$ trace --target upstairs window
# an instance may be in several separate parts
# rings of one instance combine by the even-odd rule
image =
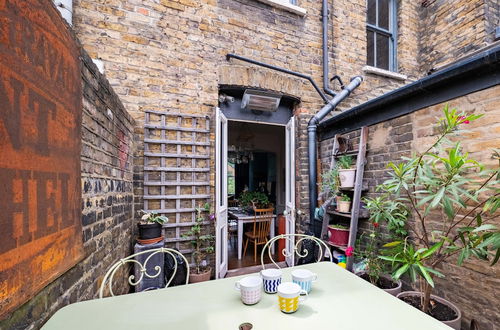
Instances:
[[[396,30],[397,24],[396,11],[396,0],[367,0],[367,65],[386,70],[395,71],[397,67],[396,62]]]

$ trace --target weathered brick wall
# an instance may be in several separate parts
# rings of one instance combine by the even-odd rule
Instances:
[[[444,0],[437,0],[435,1],[426,1],[427,5],[423,5],[420,11],[420,40],[419,55],[420,65],[423,73],[436,69],[442,66],[453,62],[458,58],[464,56],[468,53],[486,46],[488,42],[492,41],[493,32],[489,22],[494,20],[495,15],[498,17],[495,1],[473,0],[448,1]]]
[[[0,329],[37,329],[54,313],[63,306],[79,301],[97,298],[98,288],[106,271],[115,261],[131,253],[133,219],[132,158],[130,152],[133,142],[133,120],[128,114],[106,79],[100,74],[88,55],[82,51],[82,82],[83,88],[81,174],[82,186],[82,222],[83,228],[82,237],[85,255],[82,261],[46,287],[33,298],[0,322]],[[128,286],[124,280],[117,282],[117,292],[128,291]]]
[[[143,109],[202,113],[212,115],[217,104],[218,86],[222,84],[265,87],[291,94],[302,99],[296,112],[298,132],[296,145],[298,208],[308,210],[307,151],[306,125],[311,115],[320,109],[322,102],[309,84],[283,74],[245,64],[234,60],[227,62],[224,55],[234,53],[310,75],[320,84],[322,78],[321,55],[321,1],[300,0],[299,5],[307,10],[305,18],[254,0],[193,1],[189,0],[163,1],[144,0],[118,1],[77,0],[74,4],[74,24],[76,32],[90,55],[103,60],[107,78],[137,122],[137,140],[142,140]],[[346,84],[353,75],[364,75],[362,69],[366,62],[365,0],[331,0],[330,40],[330,74],[340,74]],[[398,54],[400,58],[400,71],[411,79],[415,79],[417,22],[417,5],[404,1],[400,7]],[[404,81],[369,74],[362,85],[345,104],[344,109],[402,85]],[[135,165],[136,189],[136,207],[142,207],[142,147],[138,146]]]
[[[411,114],[375,125],[370,127],[367,149],[367,162],[364,175],[364,185],[368,185],[369,191],[363,196],[376,196],[375,187],[388,178],[387,164],[392,161],[398,163],[401,156],[409,156],[413,152],[420,152],[435,141],[436,131],[434,124],[441,114],[445,103],[419,110]],[[480,329],[496,329],[500,323],[500,316],[498,312],[498,292],[500,273],[500,266],[489,267],[488,263],[472,259],[465,263],[464,267],[456,267],[456,260],[452,259],[449,263],[444,264],[442,272],[446,274],[446,279],[436,279],[436,294],[445,297],[457,305],[461,309],[464,318],[463,329],[469,329],[468,325],[471,319],[476,319],[480,325]],[[461,141],[464,149],[470,152],[471,157],[490,167],[499,166],[491,156],[493,148],[497,148],[500,144],[500,85],[496,87],[481,91],[459,98],[447,101],[450,106],[469,113],[485,113],[484,117],[468,125],[462,125]],[[328,170],[331,157],[332,140],[322,142],[320,149],[320,154],[323,171]],[[360,232],[370,231],[370,225],[366,219],[359,222]],[[493,223],[500,226],[500,216],[497,215]],[[358,133],[354,132],[346,135],[352,137],[356,140]],[[433,223],[437,223],[443,217],[438,217]]]

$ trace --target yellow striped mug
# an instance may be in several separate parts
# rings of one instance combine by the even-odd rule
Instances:
[[[307,298],[307,292],[301,288],[298,284],[290,282],[286,282],[279,285],[277,289],[278,299],[280,310],[285,313],[294,313],[298,309],[299,303],[305,301]],[[305,296],[301,296],[302,293]]]

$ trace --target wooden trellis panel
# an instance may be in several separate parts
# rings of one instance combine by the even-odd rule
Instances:
[[[156,211],[169,217],[169,221],[164,227],[165,238],[167,245],[177,248],[183,253],[190,253],[191,249],[182,236],[195,222],[196,213],[195,209],[210,200],[210,121],[208,117],[203,115],[171,113],[152,110],[146,110],[144,141],[144,209],[150,211]]]

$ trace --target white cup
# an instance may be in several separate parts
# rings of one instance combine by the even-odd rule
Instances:
[[[278,287],[281,283],[282,279],[282,270],[280,269],[265,269],[260,271],[260,276],[262,277],[264,290],[267,293],[276,293]]]
[[[279,285],[277,291],[279,306],[281,311],[285,313],[293,313],[297,310],[299,306],[299,302],[304,302],[307,298],[307,292],[301,288],[298,284],[287,282]],[[304,294],[306,296],[300,296]]]
[[[311,291],[312,286],[312,282],[315,282],[318,278],[317,274],[314,273],[306,269],[297,269],[292,271],[292,279],[293,283],[300,285],[300,287],[308,293]]]
[[[251,305],[255,304],[259,302],[261,298],[262,286],[262,281],[261,277],[257,276],[249,276],[243,278],[235,283],[235,289],[241,292],[241,299],[244,304]]]

